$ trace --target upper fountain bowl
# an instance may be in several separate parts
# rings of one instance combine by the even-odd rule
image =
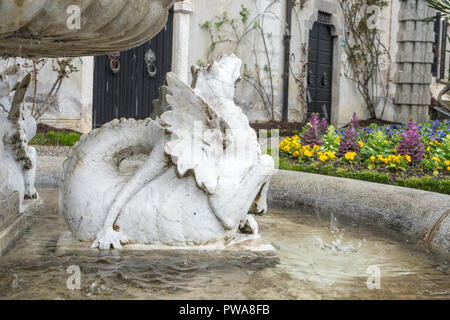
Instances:
[[[167,20],[169,9],[175,0],[27,0],[0,0],[0,55],[7,56],[30,57],[71,57],[91,55],[101,55],[133,48],[138,46],[155,36],[164,26]]]

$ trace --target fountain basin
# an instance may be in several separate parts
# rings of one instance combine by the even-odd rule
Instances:
[[[328,176],[299,172],[281,170],[273,177],[268,195],[269,204],[292,208],[305,205],[347,216],[357,220],[365,220],[376,225],[383,226],[400,232],[417,240],[424,239],[436,247],[450,253],[450,216],[447,212],[450,208],[450,196],[442,194],[401,187]]]
[[[401,187],[342,178],[299,172],[280,170],[272,178],[268,195],[269,207],[273,205],[286,208],[295,208],[299,206],[311,206],[316,208],[330,211],[359,220],[365,220],[376,225],[396,230],[416,239],[422,239],[435,227],[436,231],[430,242],[436,247],[450,253],[450,217],[445,217],[439,225],[436,224],[450,207],[450,196],[442,194]],[[63,158],[46,157],[41,163],[44,167],[38,165],[36,181],[36,185],[40,187],[56,187],[60,185]],[[141,165],[141,161],[136,161],[129,164],[135,170]]]
[[[87,250],[69,253],[58,253],[57,241],[67,230],[63,217],[58,212],[58,189],[39,189],[44,206],[35,207],[27,217],[29,227],[22,238],[18,240],[16,246],[0,259],[0,299],[226,299],[450,299],[450,280],[448,276],[450,256],[428,248],[397,232],[393,232],[366,221],[356,221],[345,216],[338,216],[329,211],[308,207],[299,207],[290,209],[271,207],[267,215],[255,217],[259,224],[262,238],[271,243],[277,250],[264,252],[217,250],[185,250],[113,251],[105,252]],[[380,289],[370,289],[367,285],[371,268],[379,268],[381,272]],[[67,288],[67,283],[76,268],[80,269],[81,287],[78,291]]]
[[[101,55],[119,51],[123,51],[136,47],[149,40],[163,28],[167,21],[168,11],[174,0],[57,0],[5,0],[0,2],[0,19],[2,23],[0,27],[0,55],[6,55],[24,57],[71,57]]]

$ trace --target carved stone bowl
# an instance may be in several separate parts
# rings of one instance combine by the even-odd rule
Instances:
[[[169,0],[28,0],[0,0],[0,55],[26,57],[71,57],[91,55],[101,55],[113,52],[122,51],[138,46],[155,36],[164,26],[167,20],[169,9],[174,1]]]

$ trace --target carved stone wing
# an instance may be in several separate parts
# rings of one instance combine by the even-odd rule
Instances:
[[[229,126],[216,111],[186,84],[178,78],[176,74],[172,73],[167,73],[168,91],[167,100],[172,109],[161,115],[161,123],[171,135],[171,139],[165,146],[165,152],[170,155],[177,168],[178,175],[185,176],[189,171],[193,172],[195,178],[198,186],[206,192],[211,194],[215,191],[219,175],[219,164],[225,148],[226,148],[227,134],[230,133]]]

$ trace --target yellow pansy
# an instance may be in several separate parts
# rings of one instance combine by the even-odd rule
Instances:
[[[437,157],[436,156],[431,159],[437,162],[440,162],[441,160]]]
[[[347,152],[345,155],[345,159],[348,160],[352,161],[353,160],[355,159],[356,155],[356,153],[354,152]]]
[[[297,151],[296,151],[292,154],[294,157],[297,157],[301,154]]]
[[[307,150],[304,152],[304,155],[308,157],[312,157],[313,155],[313,153],[311,151]]]
[[[297,135],[295,135],[291,138],[294,140],[298,140],[299,138],[299,136]]]
[[[314,145],[313,150],[320,150],[320,147],[316,145]]]
[[[370,159],[371,162],[374,162],[375,160],[375,156],[371,156]]]
[[[340,140],[339,136],[336,136],[336,140],[338,144],[340,144]]]
[[[327,155],[330,159],[334,159],[335,157],[335,153],[333,152],[328,152],[326,153]]]
[[[446,160],[445,163],[446,166],[450,166],[450,160]]]
[[[291,147],[290,146],[286,146],[282,149],[286,152],[287,152],[291,150]]]
[[[357,142],[359,143],[361,150],[364,146],[364,144],[361,140]]]
[[[326,155],[321,155],[319,158],[320,161],[325,162],[329,159],[328,158]]]

